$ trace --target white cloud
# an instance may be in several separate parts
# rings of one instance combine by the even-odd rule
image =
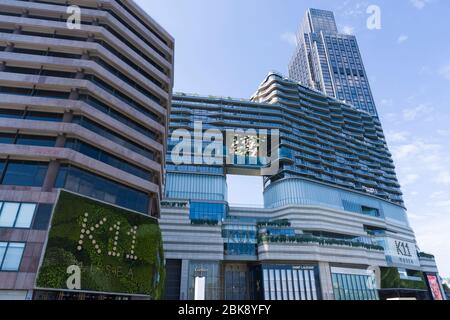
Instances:
[[[433,75],[434,73],[432,69],[428,66],[422,66],[419,71],[419,75]]]
[[[435,110],[427,104],[422,104],[418,106],[419,107],[404,109],[403,112],[403,116],[404,120],[408,121],[412,121],[416,120],[419,116],[424,116],[426,115],[428,116]]]
[[[420,175],[412,173],[413,174],[408,174],[404,177],[401,180],[402,186],[405,187],[413,184],[419,180],[420,176]]]
[[[281,35],[281,40],[293,46],[297,46],[297,38],[295,33],[291,32],[286,32]]]
[[[445,78],[446,80],[450,81],[450,63],[445,66],[444,66],[439,70],[439,74]]]
[[[393,105],[393,100],[391,99],[382,99],[381,102],[382,105],[391,106]]]
[[[437,134],[441,136],[446,137],[450,136],[450,130],[442,129],[438,130],[437,129]]]
[[[431,253],[436,256],[438,267],[443,277],[450,275],[450,270],[448,266],[450,266],[450,257],[448,254],[448,244],[449,240],[448,227],[450,224],[450,218],[448,214],[436,213],[420,213],[420,212],[410,216],[412,225],[416,233],[419,246],[422,251]]]
[[[342,28],[342,32],[345,34],[350,35],[354,34],[354,27],[347,25]]]
[[[369,5],[369,1],[360,1],[355,3],[354,1],[344,0],[346,1],[343,1],[341,6],[336,10],[339,14],[345,17],[357,17],[366,14],[366,9]]]
[[[400,35],[397,41],[398,44],[401,44],[407,41],[409,38],[407,35]]]
[[[419,152],[420,148],[418,145],[414,144],[404,144],[406,145],[397,146],[392,148],[393,155],[396,160],[399,161],[410,157],[417,154]]]
[[[410,136],[410,133],[405,131],[390,131],[386,133],[386,137],[389,142],[392,143],[405,142],[407,141],[409,136]]]
[[[410,0],[411,4],[416,8],[418,9],[422,9],[428,4],[432,1],[428,0]]]
[[[450,186],[450,171],[445,170],[441,170],[443,171],[438,172],[437,176],[435,180],[436,183],[448,186],[449,184]],[[450,203],[449,206],[450,208]]]
[[[435,129],[430,131],[424,136],[414,136],[400,130],[387,131],[387,139],[393,144],[391,148],[397,169],[398,177],[404,191],[406,204],[409,209],[408,214],[411,224],[416,234],[418,243],[421,250],[436,255],[438,266],[443,275],[450,275],[450,257],[448,253],[448,243],[450,239],[448,229],[450,222],[450,156],[447,143],[436,140],[437,136]]]

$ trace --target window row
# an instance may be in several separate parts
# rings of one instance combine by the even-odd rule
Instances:
[[[147,148],[143,147],[139,145],[127,138],[125,138],[117,133],[91,120],[84,116],[75,116],[72,121],[72,122],[77,124],[101,136],[118,144],[139,154],[147,158],[154,160],[155,158],[155,153]]]
[[[116,205],[125,208],[146,214],[148,213],[149,205],[149,195],[146,193],[102,177],[71,165],[61,165],[55,185],[56,188],[64,188],[70,191],[102,201]]]
[[[304,267],[263,266],[263,278],[264,296],[266,301],[280,300],[285,301],[292,300],[296,301],[307,300],[320,300],[320,289],[317,272],[314,268]]]
[[[11,144],[22,145],[35,146],[54,147],[56,142],[56,137],[44,136],[31,135],[11,133],[0,133],[0,143],[5,144]]]
[[[66,166],[62,166],[59,172],[55,187],[60,188],[66,188],[69,190],[104,201],[111,203],[140,212],[147,213],[149,199],[147,194],[133,189],[107,179],[74,167]],[[11,160],[0,160],[0,185],[6,185],[36,187],[42,187],[48,167],[48,163],[44,162],[15,161]]]
[[[224,220],[227,214],[227,206],[223,203],[214,203],[198,202],[192,201],[190,204],[190,219],[194,221],[197,220],[203,220],[208,221],[219,222]]]
[[[32,162],[24,161],[4,160],[0,160],[0,185],[26,186],[29,187],[42,187],[47,172],[48,166],[48,162]]]
[[[4,68],[4,72],[16,73],[21,74],[42,76],[59,77],[64,78],[75,79],[78,74],[74,71],[64,71],[47,69],[39,68],[35,68],[12,66],[7,64]],[[126,103],[131,105],[137,109],[142,110],[149,110],[141,104],[137,103],[135,99],[131,99],[128,95],[124,93],[119,89],[109,84],[105,81],[101,79],[97,76],[93,74],[87,74],[84,79],[88,80],[100,87],[112,95]],[[162,102],[159,98],[147,91],[140,87],[135,89],[144,95],[158,104],[162,104]],[[132,87],[136,87],[135,82],[129,82],[125,79],[121,79]]]
[[[153,130],[147,128],[108,106],[108,105],[95,98],[86,92],[80,95],[79,99],[98,110],[112,117],[116,120],[152,139],[156,141],[157,135]],[[63,113],[54,113],[35,111],[8,109],[0,109],[0,118],[20,119],[42,121],[61,122],[63,118]],[[70,93],[53,91],[41,90],[22,88],[0,87],[0,93],[13,94],[40,97],[64,99],[68,99]],[[146,115],[158,122],[161,120],[152,112],[148,111]]]
[[[375,282],[373,277],[366,275],[342,274],[337,273],[333,273],[332,276],[333,287],[336,300],[378,300],[378,293],[376,287],[374,283]]]
[[[90,145],[89,144],[76,139],[68,139],[66,143],[65,147],[74,150],[92,158],[98,160],[114,167],[120,170],[122,170],[146,180],[150,181],[154,177],[152,173],[117,157]],[[18,134],[0,133],[0,143],[9,144],[24,145],[35,146],[54,147],[56,142],[56,137],[51,137],[30,135]]]
[[[66,142],[65,147],[74,150],[83,154],[91,158],[95,159],[104,163],[112,166],[120,170],[124,171],[148,181],[152,181],[153,175],[151,172],[141,168],[104,151],[89,144],[84,142],[77,139],[68,139]]]
[[[30,203],[4,202],[0,202],[0,228],[12,228],[27,229],[31,228],[32,221],[36,211],[37,205]]]

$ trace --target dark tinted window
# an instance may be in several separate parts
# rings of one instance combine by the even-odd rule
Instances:
[[[1,182],[2,185],[15,185],[20,186],[41,187],[43,183],[48,167],[48,163],[35,162],[17,161],[10,161],[6,166],[3,178]]]
[[[32,228],[34,230],[46,230],[48,229],[51,216],[52,212],[53,206],[52,204],[39,204],[36,213]]]
[[[136,211],[147,214],[149,205],[149,196],[145,193],[123,185],[119,183],[72,166],[63,165],[60,169],[55,186],[57,188],[63,188],[90,197]]]

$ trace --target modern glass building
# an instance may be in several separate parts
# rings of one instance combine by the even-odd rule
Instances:
[[[51,217],[61,188],[101,202],[145,217],[159,218],[168,118],[170,110],[173,79],[173,38],[139,7],[132,1],[113,0],[83,1],[46,0],[42,1],[2,1],[0,5],[0,299],[29,299],[46,297],[50,299],[91,299],[112,297],[123,292],[104,292],[103,296],[84,292],[38,288],[36,281],[45,251]],[[70,25],[77,20],[68,18],[80,12],[80,26]]]
[[[289,65],[289,77],[295,81],[352,105],[357,109],[366,111],[372,115],[378,115],[357,41],[355,36],[339,33],[336,24],[333,12],[315,9],[309,9],[306,14],[297,36],[297,47]]]
[[[425,275],[438,273],[433,257],[419,252],[414,233],[410,226],[391,155],[386,145],[382,128],[377,116],[271,72],[264,80],[250,100],[175,94],[173,98],[165,187],[161,221],[166,259],[170,269],[166,277],[180,280],[167,282],[166,293],[168,299],[244,299],[267,300],[373,300],[389,298],[398,290],[416,288],[407,293],[415,297],[430,298]],[[227,174],[248,175],[261,175],[264,182],[264,206],[260,208],[234,207],[229,205],[227,195]],[[195,143],[200,136],[208,137],[202,141],[211,141],[215,128],[225,139],[222,163],[207,164],[198,158],[198,149],[204,153],[209,149],[208,142]],[[276,154],[271,155],[272,163],[266,164],[254,160],[254,145],[259,147],[272,140],[276,131],[279,138]],[[238,140],[244,141],[244,151],[240,149],[241,162],[225,161],[235,153],[226,137],[232,129],[241,134]],[[180,144],[184,146],[185,163],[174,163]],[[254,136],[260,129],[267,130],[267,135]],[[271,164],[272,170],[264,171]]]

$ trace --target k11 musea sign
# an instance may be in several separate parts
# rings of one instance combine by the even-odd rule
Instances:
[[[413,243],[399,240],[390,238],[387,238],[386,241],[387,247],[385,247],[385,252],[391,263],[398,264],[416,266],[420,266],[420,262],[418,257],[416,245]]]
[[[161,233],[156,219],[149,217],[67,192],[61,191],[54,212],[44,259],[37,278],[37,287],[44,289],[52,289],[147,295],[154,299],[161,298],[164,282],[164,260]]]

